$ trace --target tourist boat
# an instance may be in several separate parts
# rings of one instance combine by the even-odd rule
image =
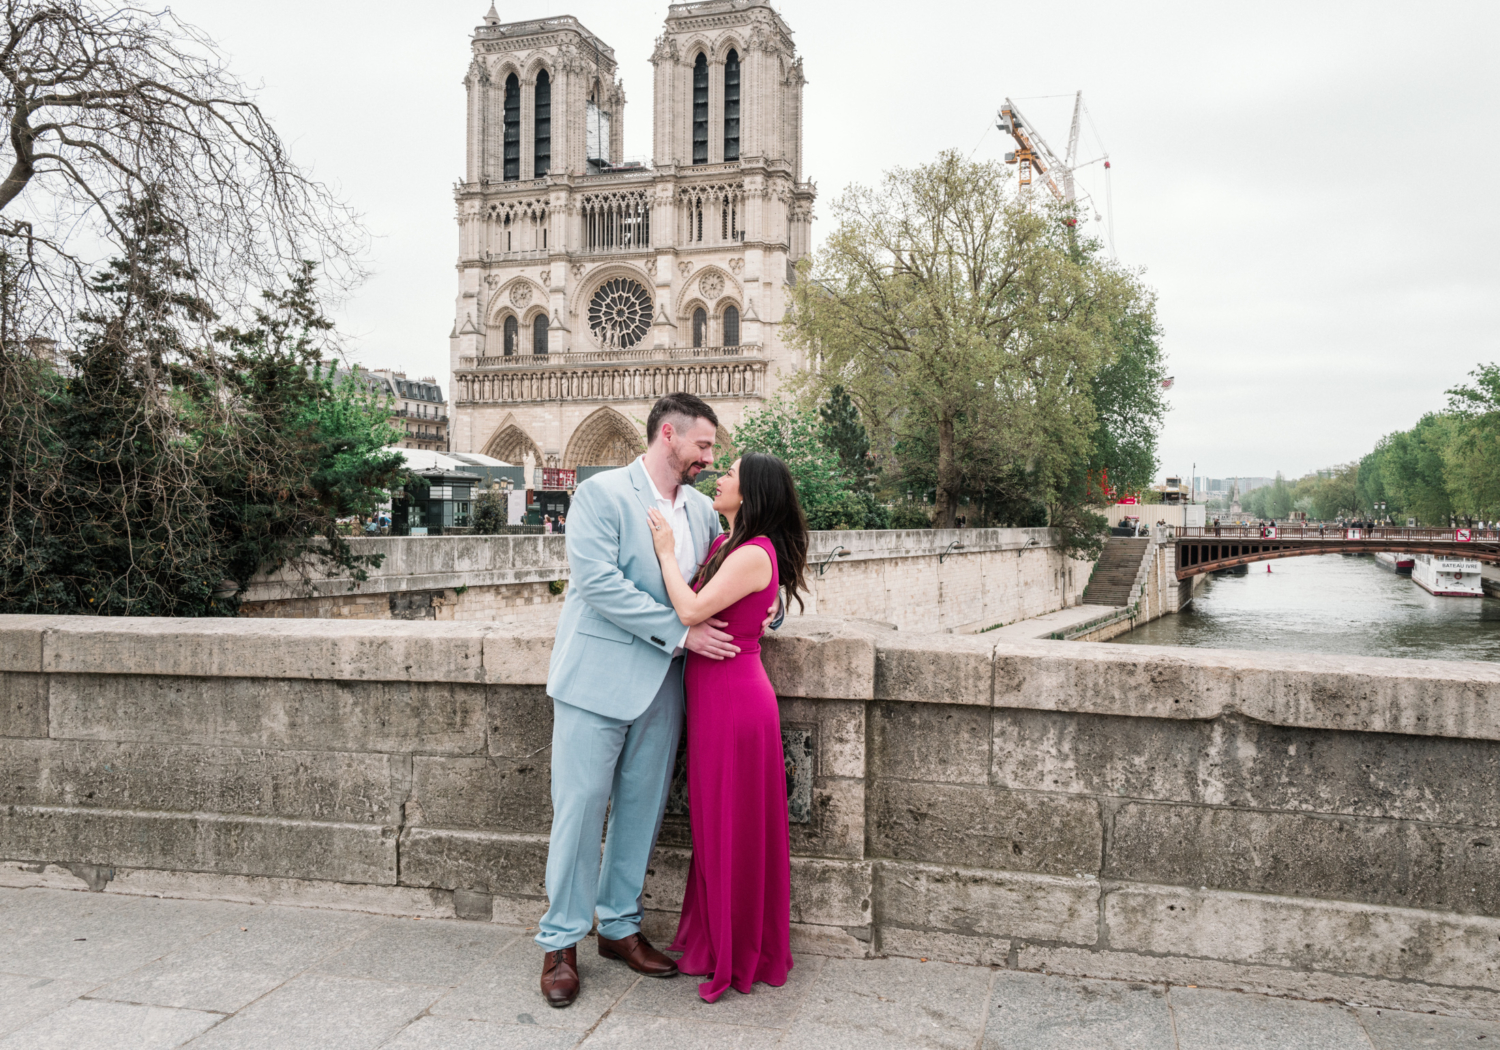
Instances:
[[[1413,580],[1424,589],[1437,596],[1482,597],[1481,563],[1475,559],[1419,554],[1414,556]]]
[[[1382,552],[1378,552],[1375,556],[1378,563],[1399,574],[1409,575],[1413,572],[1415,561],[1413,555]]]

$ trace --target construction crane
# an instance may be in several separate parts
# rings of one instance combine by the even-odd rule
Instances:
[[[1077,91],[1065,156],[1061,158],[1051,149],[1034,125],[1024,117],[1013,101],[1008,97],[998,114],[997,127],[1014,139],[1018,149],[1005,154],[1006,163],[1019,165],[1019,183],[1023,190],[1030,190],[1034,170],[1057,200],[1071,203],[1077,200],[1075,171],[1102,162],[1105,173],[1108,218],[1107,229],[1113,254],[1112,193],[1109,180],[1111,166],[1107,150],[1092,160],[1081,163],[1077,160],[1082,118],[1088,115],[1081,91]],[[1095,221],[1104,219],[1094,207]]]

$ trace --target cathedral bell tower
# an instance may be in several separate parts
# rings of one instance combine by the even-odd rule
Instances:
[[[623,158],[625,98],[612,50],[571,16],[503,24],[493,9],[474,33],[466,87],[468,122],[465,181],[456,187],[460,287],[450,344],[454,395],[453,447],[517,462],[529,451],[540,463],[565,467],[605,466],[643,447],[643,422],[655,397],[678,389],[709,398],[731,428],[801,362],[779,337],[794,265],[808,250],[815,187],[801,176],[802,72],[789,29],[765,0],[705,0],[672,5],[654,52],[653,161]]]

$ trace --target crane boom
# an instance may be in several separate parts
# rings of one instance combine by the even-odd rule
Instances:
[[[1033,125],[1025,119],[1012,101],[1008,97],[999,113],[997,127],[1014,138],[1018,146],[1017,151],[1007,155],[1007,161],[1021,164],[1020,182],[1023,187],[1031,185],[1031,171],[1032,167],[1043,176],[1048,187],[1055,197],[1060,200],[1069,199],[1051,173],[1054,168],[1064,171],[1071,179],[1071,169],[1057,157]]]

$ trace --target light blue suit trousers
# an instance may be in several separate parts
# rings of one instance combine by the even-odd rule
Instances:
[[[590,932],[597,912],[600,935],[618,940],[640,931],[645,873],[663,817],[683,716],[683,659],[672,657],[687,631],[669,604],[646,513],[654,504],[644,464],[639,459],[627,468],[598,474],[579,485],[570,510],[566,536],[571,579],[553,647],[547,690],[554,703],[551,791],[554,811],[546,874],[549,907],[535,941],[549,951],[573,946]],[[720,527],[710,499],[689,488],[685,496],[696,561],[701,563]],[[601,836],[607,809],[610,816],[601,865]]]
[[[664,815],[683,718],[683,658],[677,658],[645,711],[631,721],[605,716],[554,699],[554,726],[552,752],[552,795],[554,817],[545,878],[550,908],[541,921],[536,942],[548,951],[572,946],[589,934],[596,913],[600,936],[616,941],[640,931],[644,877]],[[608,804],[609,820],[601,864],[601,836]]]

